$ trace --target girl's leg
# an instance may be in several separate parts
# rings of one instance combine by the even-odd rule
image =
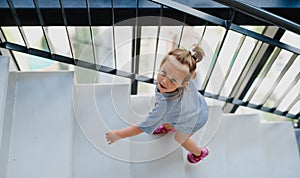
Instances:
[[[153,132],[153,135],[162,134],[166,134],[171,132],[175,132],[175,131],[172,126],[172,125],[168,123],[165,123],[155,129]]]
[[[188,151],[191,153],[192,153],[196,156],[200,156],[201,154],[201,149],[191,137],[191,135],[178,132],[176,132],[175,136],[175,140],[180,144]]]
[[[173,129],[172,125],[168,123],[163,123],[165,124],[162,124],[166,129],[171,130]]]

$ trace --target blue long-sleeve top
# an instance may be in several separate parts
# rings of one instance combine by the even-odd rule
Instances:
[[[175,91],[170,93],[160,93],[157,87],[156,88],[155,95],[156,99],[154,108],[149,113],[147,117],[142,121],[138,123],[138,127],[146,133],[151,134],[156,128],[164,123],[170,123],[176,131],[187,134],[192,134],[204,126],[207,121],[208,117],[208,107],[202,95],[198,91],[194,80],[190,80],[189,84],[184,88],[179,88]]]

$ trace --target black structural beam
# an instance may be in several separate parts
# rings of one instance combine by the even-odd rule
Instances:
[[[124,71],[115,69],[107,66],[91,63],[90,62],[78,59],[74,59],[69,57],[64,56],[55,54],[51,54],[50,52],[40,50],[32,48],[25,48],[27,47],[21,45],[8,42],[4,42],[0,43],[0,48],[4,48],[10,50],[24,53],[49,59],[55,61],[63,63],[80,67],[96,71],[114,75],[134,80],[153,84],[155,82],[153,78],[151,78],[144,76]]]
[[[243,106],[254,109],[270,113],[276,114],[278,115],[287,117],[293,119],[300,119],[300,115],[298,113],[297,115],[291,114],[285,111],[281,111],[276,109],[270,109],[270,108],[259,105],[246,102],[240,99],[236,99],[228,97],[222,96],[215,94],[214,94],[207,92],[200,91],[201,94],[202,92],[204,96],[210,98],[215,99],[228,103],[232,104],[236,106]]]
[[[60,1],[38,0],[39,7],[44,18],[45,26],[63,26],[65,25],[61,8],[63,5],[65,15],[69,26],[89,26],[88,14],[86,12],[86,6],[85,1],[75,0],[63,0],[61,5]],[[112,17],[114,16],[116,26],[120,22],[136,17],[136,0],[129,0],[127,1],[115,1],[114,6],[114,15],[111,9],[112,8],[111,1],[90,1],[89,5],[90,15],[97,18],[91,19],[91,25],[99,26],[112,25]],[[260,1],[256,0],[255,5],[278,15],[296,23],[300,23],[300,18],[294,14],[298,14],[300,7],[300,3],[293,3],[289,1],[279,0],[275,0],[271,1],[263,0]],[[178,0],[174,0],[176,1],[203,12],[227,20],[231,13],[231,9],[225,6],[209,0],[192,0],[188,1]],[[40,25],[34,5],[32,1],[24,0],[13,1],[22,26],[31,26]],[[16,26],[16,23],[6,0],[0,0],[0,12],[1,16],[0,21],[0,26]],[[146,0],[139,0],[139,16],[159,16],[160,12],[160,6]],[[269,23],[241,13],[236,13],[236,17],[234,23],[238,25],[268,25]],[[183,14],[180,12],[173,9],[164,9],[164,15],[162,16],[182,21]],[[204,25],[206,22],[192,17],[191,15],[186,18],[186,24],[193,25]],[[143,25],[156,25],[156,22],[139,22]],[[168,22],[163,22],[162,25],[168,25]]]
[[[297,34],[300,34],[300,25],[287,19],[265,10],[246,3],[234,0],[212,0],[221,3],[234,9],[242,13],[255,18],[257,19],[281,28],[287,30],[291,31]]]

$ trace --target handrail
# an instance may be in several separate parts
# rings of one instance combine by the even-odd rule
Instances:
[[[181,4],[171,0],[149,0],[149,1],[180,11],[197,18],[204,19],[208,22],[225,28],[229,28],[231,30],[258,40],[288,51],[295,53],[300,55],[300,49],[290,45],[286,44],[274,39],[264,35],[247,29],[233,23],[227,23],[227,20],[222,19],[206,13],[200,11],[192,8],[188,6]]]
[[[252,5],[248,4],[247,3],[234,0],[212,0],[214,1],[230,7],[240,12],[257,19],[271,24],[279,27],[283,29],[291,31],[297,34],[300,34],[300,25],[296,23],[284,18],[272,13],[265,10]]]

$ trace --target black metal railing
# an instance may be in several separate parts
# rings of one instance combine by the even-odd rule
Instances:
[[[300,35],[299,25],[261,9],[236,1],[232,1],[214,0],[232,8],[233,12],[229,19],[223,19],[170,0],[150,0],[153,2],[160,5],[158,15],[162,18],[164,10],[169,8],[178,11],[184,15],[178,45],[179,47],[181,41],[186,19],[191,16],[205,22],[205,30],[207,25],[215,25],[225,28],[225,32],[216,49],[203,82],[202,87],[199,91],[206,97],[216,99],[225,102],[224,109],[230,104],[228,112],[235,112],[239,106],[243,106],[283,116],[294,119],[300,119],[300,112],[293,114],[289,112],[299,101],[299,95],[294,98],[285,111],[278,110],[281,100],[299,83],[300,74],[295,74],[295,78],[292,81],[287,90],[283,93],[272,107],[265,106],[266,101],[270,98],[275,89],[279,84],[281,80],[293,63],[297,60],[300,53],[300,49],[279,41],[287,29]],[[129,72],[117,69],[116,49],[115,22],[115,15],[114,0],[111,1],[111,12],[113,32],[112,38],[113,44],[113,53],[114,67],[97,64],[95,48],[94,36],[92,28],[93,24],[92,14],[90,8],[89,1],[86,0],[86,9],[91,42],[94,62],[90,62],[80,59],[76,59],[71,40],[68,21],[66,15],[63,1],[59,0],[60,8],[63,24],[65,28],[71,53],[71,57],[59,55],[54,53],[50,42],[48,33],[45,29],[45,21],[37,0],[33,0],[39,24],[42,28],[43,33],[47,46],[47,51],[40,50],[32,48],[29,44],[23,29],[22,22],[14,5],[12,0],[7,0],[11,13],[24,42],[24,45],[16,44],[8,41],[3,37],[0,42],[0,47],[9,50],[24,53],[49,59],[55,61],[88,69],[131,79],[134,86],[133,93],[137,93],[137,82],[155,83],[154,77],[158,47],[160,36],[161,20],[157,25],[158,29],[156,39],[156,43],[153,73],[152,77],[148,77],[139,75],[139,58],[135,58],[140,55],[141,35],[141,26],[137,21],[133,25],[133,34],[135,37],[133,42],[132,57],[132,70]],[[227,36],[230,31],[234,31],[242,35],[222,81],[217,93],[208,92],[207,87],[212,77],[213,72],[220,56],[219,56]],[[281,50],[289,51],[292,55],[271,88],[264,97],[261,103],[257,104],[251,103],[252,98],[279,54]],[[221,91],[228,79],[246,38],[249,38],[257,40],[256,48],[244,67],[243,71],[239,74],[239,79],[228,96],[222,96]],[[270,37],[266,35],[257,33],[233,23],[235,16],[235,11],[239,11],[242,13],[279,27],[274,37]],[[138,8],[139,5],[137,0],[136,7],[136,17],[139,17]],[[258,58],[258,55],[264,45],[265,51]],[[254,86],[247,98],[245,97],[251,86]],[[205,31],[204,29],[202,37],[204,36]],[[2,36],[5,36],[1,30]],[[270,62],[266,63],[268,59]],[[256,83],[253,82],[257,79]]]

